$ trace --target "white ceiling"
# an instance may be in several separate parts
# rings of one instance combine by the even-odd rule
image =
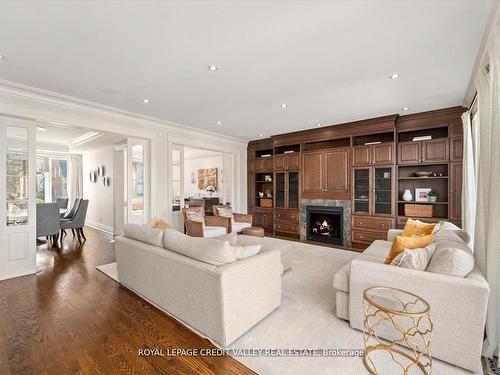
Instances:
[[[24,1],[0,3],[0,53],[6,57],[0,61],[0,78],[130,111],[212,131],[247,139],[311,127],[318,123],[331,124],[401,112],[402,107],[409,106],[409,113],[462,104],[492,3],[488,0],[378,1],[188,1],[150,2]],[[206,69],[211,63],[221,68],[216,73]],[[396,81],[387,78],[394,71],[401,75]],[[144,104],[142,98],[149,98],[150,104]],[[281,108],[281,103],[288,103],[287,109]]]
[[[84,129],[49,126],[42,124],[40,126],[43,130],[37,129],[36,139],[37,141],[37,150],[50,151],[81,152],[85,152],[102,148],[103,147],[110,146],[127,140],[123,135],[99,132]]]

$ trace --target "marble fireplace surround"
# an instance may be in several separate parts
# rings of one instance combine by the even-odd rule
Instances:
[[[300,236],[301,240],[306,240],[306,206],[338,207],[343,207],[343,246],[348,247],[352,247],[351,228],[352,221],[351,216],[351,201],[345,200],[316,199],[315,199],[301,199],[300,204]]]

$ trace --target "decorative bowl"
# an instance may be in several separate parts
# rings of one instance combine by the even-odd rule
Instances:
[[[415,172],[415,175],[418,177],[428,177],[433,173],[431,172],[419,171],[421,172]]]

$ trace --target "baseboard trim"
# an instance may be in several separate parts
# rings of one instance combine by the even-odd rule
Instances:
[[[113,227],[101,224],[101,223],[96,222],[88,220],[87,220],[85,225],[96,230],[112,235],[113,235]]]

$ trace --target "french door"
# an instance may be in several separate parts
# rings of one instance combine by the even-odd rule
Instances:
[[[127,138],[127,223],[143,224],[149,219],[150,213],[150,188],[149,184],[150,178],[150,154],[149,141],[135,138]]]
[[[23,121],[0,117],[0,194],[2,201],[0,208],[1,221],[0,226],[0,279],[6,279],[36,272],[36,207],[35,203],[36,191],[36,159],[35,148],[36,124],[29,121]]]

